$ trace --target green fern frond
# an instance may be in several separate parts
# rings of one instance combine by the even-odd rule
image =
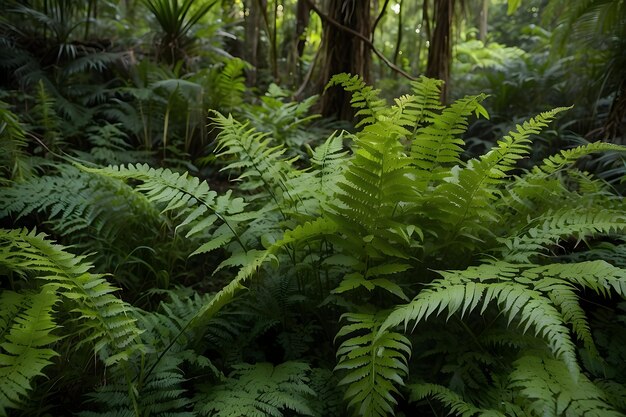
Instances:
[[[507,417],[506,414],[496,410],[491,410],[478,407],[466,401],[457,393],[441,385],[424,383],[407,385],[410,392],[410,401],[419,401],[430,397],[434,398],[446,406],[450,413],[462,417]]]
[[[25,133],[25,129],[18,119],[17,115],[10,110],[8,104],[0,100],[0,184],[5,179],[17,181],[21,181],[26,179],[32,175],[32,167],[30,166],[26,152],[27,143]]]
[[[356,247],[360,246],[362,239],[370,243],[371,256],[382,258],[382,254],[403,257],[402,253],[392,247],[393,242],[408,242],[408,235],[406,229],[397,218],[403,213],[399,206],[414,199],[413,184],[411,178],[410,159],[404,155],[402,146],[398,140],[398,128],[386,122],[379,122],[368,126],[355,138],[356,150],[345,173],[337,186],[342,190],[336,194],[337,204],[333,206],[333,218]]]
[[[140,222],[146,225],[162,223],[164,219],[142,195],[136,193],[128,186],[118,181],[111,181],[81,172],[69,165],[57,164],[59,174],[32,178],[28,181],[16,184],[12,187],[1,189],[0,194],[3,204],[0,208],[0,217],[15,215],[18,219],[32,213],[43,214],[52,223],[54,231],[62,235],[71,235],[79,231],[89,231],[90,237],[96,234],[112,241],[122,230],[138,223],[137,219],[141,217]]]
[[[534,167],[528,175],[537,175],[541,173],[545,175],[554,173],[575,162],[582,157],[593,153],[610,151],[617,152],[626,152],[626,146],[603,142],[594,142],[571,149],[561,151],[557,154],[544,159],[542,163]]]
[[[153,372],[141,383],[134,382],[129,386],[128,381],[113,381],[97,388],[95,392],[88,394],[88,403],[93,403],[95,408],[103,411],[83,411],[77,414],[81,417],[124,417],[143,416],[166,417],[194,417],[193,413],[188,410],[191,404],[191,399],[185,396],[187,390],[182,386],[185,382],[182,372],[179,368],[183,361],[182,354],[175,355],[169,354],[161,358]]]
[[[411,345],[408,339],[401,334],[380,329],[381,317],[367,314],[347,313],[343,317],[348,323],[341,328],[335,339],[350,337],[342,342],[337,351],[338,363],[335,370],[344,370],[348,373],[338,384],[347,386],[345,397],[349,401],[348,407],[354,409],[357,415],[367,417],[382,417],[394,414],[393,407],[398,401],[392,396],[400,394],[395,385],[403,385],[403,379],[408,373],[408,358],[411,353]]]
[[[307,364],[296,362],[286,362],[276,366],[268,363],[260,363],[253,365],[244,364],[236,365],[235,369],[223,383],[219,385],[205,388],[206,392],[195,395],[195,412],[202,416],[220,417],[235,416],[260,417],[277,417],[286,416],[293,412],[298,415],[313,416],[313,412],[309,404],[315,393],[308,385],[310,368]]]
[[[92,265],[85,261],[85,256],[76,256],[68,252],[63,246],[51,243],[43,233],[38,234],[34,231],[0,229],[0,265],[21,275],[34,274],[36,278],[57,287],[59,295],[65,298],[67,303],[73,306],[72,312],[76,314],[77,328],[76,333],[81,335],[82,339],[79,345],[93,344],[95,350],[103,359],[106,365],[112,365],[120,361],[128,360],[134,352],[144,350],[139,338],[140,332],[136,325],[136,320],[128,314],[133,308],[112,294],[116,290],[101,275],[89,273]]]
[[[375,123],[380,116],[388,112],[388,106],[384,99],[380,98],[380,90],[374,89],[366,84],[360,76],[343,73],[333,76],[327,85],[325,89],[339,85],[352,94],[352,98],[350,102],[353,108],[358,109],[354,117],[363,117],[356,125],[356,127]]]
[[[617,411],[609,404],[605,395],[600,388],[593,383],[583,374],[574,379],[568,370],[561,361],[534,355],[526,355],[517,360],[514,364],[515,368],[511,374],[511,387],[519,389],[520,394],[532,403],[532,409],[536,415],[549,416],[560,416],[564,415],[598,417],[623,417],[622,413]]]
[[[504,246],[498,251],[502,251],[501,259],[513,262],[524,263],[556,247],[562,239],[574,238],[579,242],[585,238],[601,234],[608,235],[612,233],[623,231],[626,226],[626,214],[622,211],[600,208],[576,209],[565,209],[555,212],[548,212],[529,224],[529,228],[519,235],[498,239]]]
[[[501,186],[510,171],[514,169],[517,161],[527,156],[530,151],[530,135],[539,133],[542,128],[560,112],[567,108],[558,108],[547,112],[543,113],[517,126],[517,130],[511,132],[496,144],[498,145],[480,158],[470,160],[465,167],[450,171],[451,175],[435,189],[428,205],[436,205],[441,211],[434,216],[445,222],[452,225],[452,230],[456,230],[458,234],[469,235],[465,230],[466,222],[470,221],[478,225],[485,221],[493,222],[497,220],[496,214],[491,205],[498,195]]]
[[[231,191],[222,196],[217,196],[217,192],[210,190],[207,182],[186,174],[179,174],[167,169],[155,169],[145,164],[128,165],[124,166],[111,166],[107,168],[91,168],[80,166],[81,170],[125,181],[132,179],[143,182],[135,188],[145,194],[147,199],[152,203],[162,207],[161,213],[174,212],[178,221],[177,229],[182,228],[187,229],[186,237],[190,238],[201,233],[203,237],[209,237],[209,240],[196,249],[191,255],[209,252],[227,244],[238,237],[235,231],[229,222],[229,217],[242,212],[245,206],[243,199],[239,198],[231,198]],[[217,227],[220,223],[227,227]]]
[[[57,327],[52,317],[54,305],[59,301],[57,294],[57,287],[51,284],[42,286],[40,293],[30,293],[26,292],[21,294],[6,290],[0,293],[0,415],[7,416],[7,408],[19,408],[23,401],[27,399],[33,379],[38,376],[43,375],[42,371],[47,365],[51,364],[50,359],[58,354],[48,347],[59,338],[51,333]],[[0,257],[0,265],[6,262],[3,253]]]
[[[291,167],[291,161],[287,160],[282,157],[287,149],[281,146],[270,146],[271,139],[265,134],[248,127],[248,124],[242,124],[230,117],[225,117],[218,112],[214,112],[215,116],[212,120],[220,130],[218,135],[216,152],[218,157],[223,157],[233,158],[235,162],[231,162],[221,170],[241,171],[241,175],[235,180],[243,181],[242,189],[255,189],[259,187],[264,187],[266,192],[270,195],[278,207],[282,206],[281,202],[285,194],[289,202],[289,188],[286,184]]]
[[[240,106],[243,101],[243,96],[246,90],[244,71],[250,67],[246,62],[237,58],[228,60],[215,79],[215,90],[211,92],[211,96],[217,98],[216,102],[213,108],[219,108],[227,110],[235,110]]]
[[[336,185],[346,166],[348,152],[344,150],[342,134],[337,135],[333,134],[322,144],[315,148],[310,159],[312,168],[314,172],[316,186],[314,188],[314,195],[332,196],[338,189]]]
[[[405,113],[414,119],[413,125],[416,129],[420,124],[432,123],[443,108],[440,100],[443,81],[425,77],[421,75],[418,80],[410,82],[412,92],[415,99],[411,102],[407,103]]]
[[[420,189],[424,189],[433,180],[440,180],[449,167],[462,164],[460,157],[463,149],[464,142],[460,135],[467,129],[469,116],[473,113],[480,114],[486,114],[485,110],[480,103],[487,95],[481,94],[460,99],[444,109],[441,114],[432,119],[432,123],[419,128],[414,137],[411,149],[411,160],[418,171],[417,180]]]
[[[531,326],[535,328],[535,334],[545,337],[552,352],[563,361],[574,376],[580,373],[575,348],[561,313],[539,290],[528,286],[527,282],[531,279],[522,268],[513,264],[498,263],[491,265],[483,265],[462,271],[453,271],[439,272],[444,278],[432,282],[427,289],[422,290],[411,302],[394,310],[383,323],[380,331],[402,324],[407,328],[410,322],[414,322],[414,326],[434,315],[438,315],[447,309],[449,317],[458,312],[463,316],[472,312],[482,305],[481,311],[485,311],[490,302],[495,301],[508,317],[509,323],[517,317],[520,325],[524,324],[524,332]],[[527,273],[533,277],[532,272]]]

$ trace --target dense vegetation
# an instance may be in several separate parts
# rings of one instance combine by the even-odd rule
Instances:
[[[623,195],[626,82],[623,71],[626,7],[623,1],[401,1],[329,0],[242,1],[156,0],[130,1],[0,0],[0,373],[0,416],[202,416],[223,417],[354,416],[616,417],[626,415],[626,209]]]

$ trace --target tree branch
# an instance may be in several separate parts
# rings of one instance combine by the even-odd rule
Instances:
[[[379,51],[375,47],[370,40],[360,33],[350,28],[343,25],[321,11],[312,0],[305,0],[314,12],[323,20],[340,30],[348,33],[358,38],[369,47],[372,51],[377,56],[390,68],[407,79],[414,80],[418,80],[395,65],[390,61]]]
[[[385,0],[380,13],[374,23],[371,30],[372,34],[372,38],[371,39],[372,43],[374,42],[375,32],[376,29],[378,25],[386,13],[386,10],[388,6],[388,4],[390,0]]]

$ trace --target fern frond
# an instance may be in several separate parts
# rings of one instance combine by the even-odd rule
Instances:
[[[459,99],[444,109],[441,114],[433,119],[432,123],[418,129],[413,140],[411,151],[411,160],[418,171],[417,180],[420,189],[424,189],[433,180],[440,180],[450,166],[461,164],[460,156],[463,151],[464,142],[460,135],[467,129],[469,116],[473,113],[482,114],[486,112],[480,103],[487,97],[482,94]]]
[[[375,123],[380,116],[388,112],[387,104],[384,99],[380,98],[380,90],[374,89],[366,84],[360,76],[343,73],[333,76],[327,85],[325,89],[339,85],[352,94],[352,98],[350,102],[353,108],[358,109],[354,117],[363,117],[356,125],[357,128],[366,125]]]
[[[81,417],[95,417],[124,416],[128,417],[140,415],[160,417],[194,417],[193,413],[188,410],[192,400],[184,395],[188,391],[182,387],[185,382],[182,372],[179,368],[183,361],[182,355],[167,354],[159,361],[154,370],[141,384],[134,382],[130,387],[128,382],[123,380],[111,382],[97,388],[95,392],[88,394],[88,402],[94,404],[96,409],[100,409],[103,411],[83,411],[77,414]]]
[[[80,166],[81,170],[125,181],[132,179],[143,182],[135,188],[145,194],[149,201],[162,207],[161,213],[175,212],[179,220],[177,228],[187,228],[186,238],[190,238],[202,232],[204,236],[211,236],[209,240],[196,249],[191,255],[201,254],[214,250],[227,244],[238,237],[228,220],[229,216],[243,212],[245,204],[242,198],[231,198],[231,191],[222,196],[217,196],[217,192],[210,190],[207,182],[186,174],[179,174],[167,169],[155,169],[145,164],[128,165],[124,166],[112,166],[100,169]],[[227,227],[217,227],[220,223]]]
[[[0,265],[21,275],[32,273],[39,279],[58,287],[58,293],[74,306],[72,312],[76,313],[78,326],[77,333],[83,336],[80,345],[93,344],[96,352],[100,354],[106,364],[110,365],[129,359],[132,354],[143,349],[139,338],[140,332],[136,325],[136,320],[127,314],[133,308],[113,295],[115,289],[100,275],[89,273],[92,265],[85,261],[85,256],[76,256],[68,252],[63,246],[51,243],[43,233],[38,234],[34,231],[0,229]]]
[[[604,393],[582,373],[578,378],[573,378],[568,370],[561,361],[534,355],[526,355],[517,360],[514,364],[515,368],[511,375],[511,387],[519,389],[520,394],[532,402],[532,409],[536,415],[560,416],[565,415],[600,417],[622,417],[623,414],[614,409],[608,402]]]
[[[424,383],[407,385],[410,392],[410,401],[419,401],[431,397],[437,400],[447,407],[454,415],[462,417],[508,417],[503,413],[496,410],[491,410],[478,407],[464,400],[460,395],[449,389],[441,385]]]
[[[266,192],[270,195],[278,207],[283,207],[282,201],[285,196],[288,202],[292,200],[289,195],[289,187],[285,184],[291,171],[291,161],[282,158],[287,148],[280,146],[270,146],[271,139],[265,134],[248,127],[248,124],[242,124],[230,117],[225,117],[218,112],[214,112],[215,116],[212,120],[219,127],[220,131],[217,137],[217,157],[226,157],[235,159],[221,170],[242,171],[237,180],[245,182],[241,185],[243,189],[255,189],[259,187],[264,187]]]
[[[246,90],[244,70],[249,68],[249,64],[238,58],[228,60],[215,79],[215,91],[210,92],[212,96],[217,98],[217,101],[213,107],[232,111],[237,109],[243,101],[243,96]]]
[[[0,217],[15,215],[18,219],[32,213],[43,214],[52,222],[54,230],[61,235],[71,235],[79,231],[89,231],[90,237],[96,234],[113,240],[122,230],[138,223],[137,217],[141,217],[141,222],[147,225],[159,223],[165,220],[160,215],[143,196],[133,193],[131,188],[119,182],[112,182],[82,173],[70,165],[57,164],[59,174],[33,178],[28,181],[17,184],[10,188],[1,189],[0,194],[3,204],[0,208]]]
[[[348,152],[344,150],[343,143],[343,134],[338,135],[332,134],[324,143],[315,148],[310,159],[316,186],[313,189],[312,194],[331,197],[334,193],[338,191],[337,182],[346,167],[347,158]]]
[[[292,412],[299,415],[314,416],[309,403],[315,392],[308,387],[310,367],[306,363],[292,362],[286,362],[276,366],[268,363],[260,363],[253,365],[244,364],[236,365],[234,370],[222,384],[212,387],[206,387],[206,392],[195,395],[195,412],[202,416],[220,417],[235,416],[260,417],[279,417],[288,415]]]
[[[10,180],[21,181],[26,179],[32,175],[32,168],[28,162],[28,158],[25,151],[27,144],[24,127],[20,122],[16,114],[9,110],[8,104],[0,100],[0,182],[5,178]]]
[[[408,242],[408,235],[406,229],[397,219],[403,212],[398,207],[414,198],[409,158],[404,155],[402,147],[398,140],[398,129],[387,122],[379,122],[368,126],[357,136],[355,142],[358,147],[345,173],[337,186],[342,190],[335,195],[339,203],[333,206],[334,213],[332,217],[351,240],[358,241],[365,240],[370,242],[372,256],[382,256],[382,254],[403,257],[402,253],[392,247],[392,242]]]
[[[563,239],[574,238],[579,242],[587,237],[591,237],[600,234],[608,235],[612,233],[623,231],[626,226],[626,214],[622,211],[598,208],[582,209],[565,209],[555,212],[548,212],[532,222],[527,230],[519,235],[498,239],[505,246],[500,249],[502,253],[502,259],[513,262],[525,263],[537,256],[543,254],[556,246]]]
[[[343,317],[348,323],[341,328],[335,339],[349,338],[343,341],[337,351],[338,363],[335,370],[344,370],[348,373],[338,384],[347,386],[345,397],[349,401],[348,408],[354,408],[357,415],[367,417],[383,417],[393,414],[393,406],[398,403],[392,394],[400,394],[395,385],[402,385],[404,377],[408,374],[408,358],[411,353],[411,344],[407,338],[398,333],[380,330],[381,317],[367,314],[347,313]]]
[[[542,128],[560,112],[567,108],[557,108],[550,111],[542,113],[518,126],[516,131],[510,133],[498,142],[497,146],[479,158],[470,160],[465,167],[455,170],[451,170],[451,176],[446,178],[435,190],[428,205],[436,204],[441,212],[435,216],[445,222],[452,225],[452,230],[456,230],[460,234],[469,235],[464,231],[467,220],[477,224],[487,221],[494,222],[496,214],[491,205],[509,172],[514,169],[517,161],[527,156],[530,151],[530,135],[539,133]]]
[[[509,323],[519,315],[519,325],[525,323],[524,333],[530,326],[535,327],[535,334],[544,336],[555,356],[563,360],[574,376],[580,372],[576,356],[576,351],[560,311],[538,290],[525,284],[529,279],[522,268],[515,265],[503,263],[497,263],[493,265],[483,265],[462,271],[453,271],[441,272],[444,278],[432,282],[427,289],[421,291],[410,303],[395,309],[382,324],[380,332],[403,323],[406,329],[412,321],[414,326],[434,315],[438,315],[447,309],[449,317],[458,312],[463,316],[472,312],[482,305],[481,312],[493,301],[497,302],[500,308],[508,317]]]
[[[59,301],[56,293],[57,289],[54,285],[44,285],[39,293],[24,293],[20,294],[10,291],[3,291],[0,295],[0,415],[7,415],[6,408],[18,408],[28,396],[32,381],[35,377],[43,375],[42,371],[47,365],[51,364],[50,359],[58,354],[48,347],[59,338],[51,333],[57,327],[52,317],[54,305]],[[0,257],[0,264],[5,263]]]
[[[407,103],[405,113],[414,119],[413,126],[417,127],[422,124],[428,123],[432,123],[443,107],[440,100],[443,81],[425,77],[421,75],[418,80],[410,82],[412,92],[415,98],[414,101]]]
[[[617,152],[626,152],[626,146],[603,142],[596,142],[580,146],[570,149],[561,151],[557,154],[544,159],[542,163],[534,167],[532,171],[527,175],[537,175],[541,173],[547,175],[554,173],[575,162],[582,157],[593,153],[610,151]]]

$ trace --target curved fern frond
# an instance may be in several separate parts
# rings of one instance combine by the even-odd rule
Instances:
[[[452,175],[436,188],[428,204],[436,204],[440,211],[436,217],[452,225],[452,229],[463,235],[469,235],[464,230],[467,221],[479,224],[486,220],[492,222],[496,220],[495,213],[491,205],[509,172],[514,169],[517,161],[527,156],[530,151],[530,135],[539,133],[542,128],[560,112],[568,108],[558,108],[543,113],[517,126],[517,130],[510,133],[498,142],[497,146],[479,158],[470,160],[464,168],[449,171]]]
[[[384,99],[380,98],[380,90],[375,89],[364,82],[361,76],[343,73],[334,75],[329,82],[325,89],[338,85],[342,86],[347,91],[353,94],[350,102],[352,107],[358,110],[354,117],[363,117],[356,125],[357,128],[365,125],[376,123],[380,116],[388,112],[388,106]]]
[[[500,249],[503,253],[501,259],[512,262],[525,263],[557,246],[562,239],[574,238],[579,242],[585,238],[601,234],[608,235],[612,233],[623,231],[626,227],[626,214],[622,211],[598,208],[582,210],[577,209],[566,209],[555,212],[549,212],[531,223],[530,227],[519,235],[497,239],[505,246]]]
[[[178,220],[177,228],[184,228],[188,230],[185,236],[189,238],[201,233],[203,237],[210,237],[208,241],[195,250],[191,255],[205,253],[219,248],[238,238],[231,216],[243,212],[245,204],[242,198],[231,198],[231,191],[222,196],[217,196],[217,192],[210,190],[207,182],[186,174],[179,174],[166,169],[155,169],[145,164],[130,165],[124,166],[112,166],[105,168],[97,168],[79,167],[85,171],[125,181],[132,179],[143,182],[135,188],[145,194],[149,201],[162,207],[161,213],[174,212]],[[224,227],[216,227],[221,223]]]
[[[237,416],[260,417],[280,417],[289,415],[293,412],[298,415],[313,416],[313,412],[309,404],[316,393],[308,387],[310,367],[306,364],[297,362],[286,362],[276,366],[268,363],[260,363],[253,365],[244,364],[236,365],[234,370],[222,384],[211,387],[205,387],[206,392],[198,394],[194,399],[195,405],[194,411],[202,416],[218,417]]]
[[[408,339],[401,334],[380,329],[382,317],[366,314],[347,313],[343,317],[348,323],[339,330],[336,339],[348,338],[342,342],[337,351],[338,363],[335,370],[344,370],[348,373],[338,384],[348,386],[344,397],[349,400],[348,407],[354,409],[357,415],[367,417],[385,417],[394,413],[393,408],[397,401],[392,394],[399,395],[396,385],[403,385],[404,378],[408,373],[408,358],[411,353],[411,345]]]
[[[486,409],[478,407],[466,401],[457,393],[441,385],[425,383],[420,383],[408,385],[411,401],[419,401],[431,397],[437,400],[447,407],[454,415],[462,417],[507,417],[507,415],[499,411]]]
[[[542,415],[557,416],[568,415],[596,417],[623,417],[622,413],[614,409],[608,402],[605,394],[583,374],[574,379],[571,374],[561,361],[534,355],[526,355],[517,360],[514,364],[515,368],[511,374],[511,387],[519,389],[520,394],[532,402],[531,408],[536,415]]]
[[[24,180],[32,175],[32,168],[28,162],[28,158],[25,151],[27,144],[24,126],[20,123],[16,114],[9,110],[8,104],[0,100],[0,184],[5,179],[20,181]]]
[[[16,184],[9,188],[0,189],[0,194],[3,204],[0,208],[0,217],[14,215],[19,218],[35,213],[44,213],[53,226],[53,229],[61,235],[71,235],[79,231],[89,231],[90,237],[96,234],[112,240],[124,229],[141,222],[146,225],[157,224],[164,220],[146,199],[124,184],[116,181],[108,181],[83,173],[71,166],[58,164],[59,174],[33,178],[28,181]]]
[[[42,370],[51,363],[50,359],[59,354],[48,347],[59,338],[51,333],[57,327],[52,317],[54,305],[58,302],[57,289],[54,285],[44,285],[39,293],[24,293],[20,294],[10,291],[3,291],[0,295],[0,415],[7,415],[6,408],[18,408],[28,396],[32,381],[35,377],[43,375]],[[0,264],[4,263],[3,259],[5,254],[1,254]]]
[[[225,117],[218,112],[214,112],[215,116],[212,120],[220,130],[218,135],[216,152],[218,157],[223,157],[233,158],[235,162],[231,162],[221,170],[242,171],[236,181],[243,181],[241,189],[255,189],[262,186],[280,209],[284,198],[292,204],[297,200],[289,194],[290,189],[286,183],[292,170],[291,164],[293,160],[287,160],[282,157],[286,150],[283,146],[270,146],[271,139],[267,134],[258,132],[247,124],[241,124],[231,116]]]
[[[626,152],[626,146],[603,142],[595,142],[573,148],[561,151],[557,154],[544,159],[541,164],[537,165],[533,169],[528,175],[535,175],[542,174],[546,175],[554,173],[575,162],[582,157],[593,153],[610,151],[617,152]]]
[[[540,292],[523,284],[526,279],[517,265],[498,263],[493,265],[483,265],[463,271],[451,271],[441,272],[444,278],[432,282],[427,289],[421,291],[410,303],[395,309],[382,324],[380,332],[403,323],[406,330],[410,322],[414,322],[414,326],[434,315],[438,315],[447,309],[449,317],[458,312],[463,316],[472,312],[482,305],[481,312],[493,301],[497,303],[510,322],[519,315],[519,325],[525,323],[524,332],[531,326],[535,328],[535,333],[544,336],[555,356],[563,360],[574,375],[580,373],[575,348],[561,314],[551,301]]]
[[[182,372],[179,368],[183,361],[183,356],[179,354],[175,355],[167,354],[159,361],[154,371],[140,384],[134,383],[129,387],[128,381],[113,381],[97,388],[95,392],[88,394],[88,403],[93,403],[95,408],[103,411],[82,411],[77,415],[82,417],[136,416],[140,415],[160,417],[190,417],[194,415],[188,410],[192,400],[184,395],[188,392],[184,387],[185,379]]]
[[[83,336],[79,345],[93,344],[95,350],[103,359],[107,366],[129,359],[134,352],[144,350],[139,337],[140,331],[137,327],[135,319],[129,316],[128,312],[132,310],[130,306],[112,294],[116,290],[101,275],[89,273],[92,265],[85,261],[85,256],[76,256],[68,252],[63,246],[51,243],[43,233],[38,234],[34,231],[0,229],[0,265],[21,275],[35,274],[35,277],[58,288],[58,293],[74,306],[71,312],[76,313],[78,326],[77,333]]]
[[[414,137],[411,149],[411,160],[418,172],[417,176],[418,188],[423,189],[433,180],[441,180],[447,172],[447,168],[461,163],[460,156],[463,151],[464,142],[460,135],[467,129],[469,116],[473,113],[486,115],[486,111],[480,103],[485,99],[487,95],[481,94],[460,99],[444,109],[441,114],[434,118],[431,123],[418,129]]]

